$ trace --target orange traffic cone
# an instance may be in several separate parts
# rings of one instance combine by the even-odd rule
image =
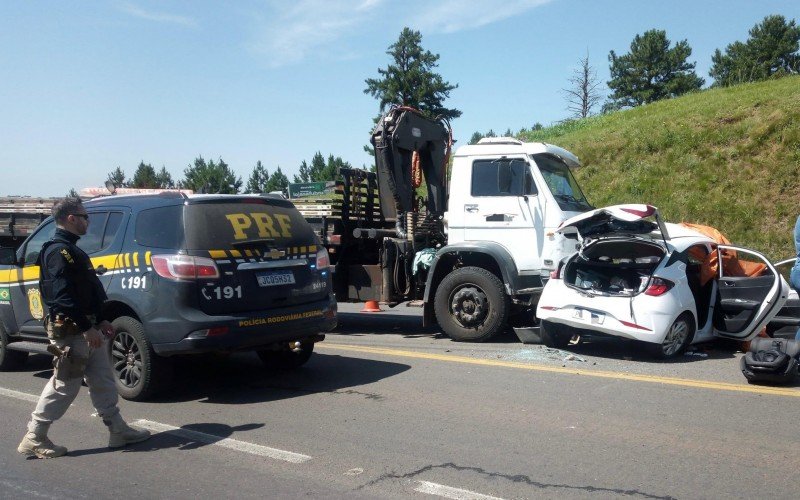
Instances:
[[[374,300],[367,300],[364,305],[364,308],[360,311],[363,312],[382,312],[382,310],[379,305],[378,301]]]

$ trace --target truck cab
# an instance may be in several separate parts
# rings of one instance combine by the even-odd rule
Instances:
[[[592,208],[569,170],[580,166],[577,156],[564,149],[547,143],[525,143],[513,138],[483,138],[478,144],[463,146],[456,150],[451,173],[449,205],[445,215],[449,245],[472,241],[495,241],[508,251],[521,275],[531,277],[532,282],[545,282],[560,260],[574,252],[576,242],[554,231],[562,221]]]

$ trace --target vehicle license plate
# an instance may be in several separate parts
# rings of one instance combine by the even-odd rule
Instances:
[[[291,284],[295,284],[295,279],[292,271],[274,271],[276,272],[263,273],[259,273],[256,275],[259,286],[263,287],[283,285]]]
[[[593,324],[602,325],[604,321],[605,314],[587,310],[578,308],[576,308],[573,313],[573,317],[577,319],[586,320]]]

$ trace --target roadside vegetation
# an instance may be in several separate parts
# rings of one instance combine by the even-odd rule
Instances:
[[[789,76],[774,80],[710,89],[617,112],[567,122],[537,130],[520,132],[520,139],[557,144],[577,154],[583,165],[575,174],[591,203],[598,207],[621,203],[648,203],[657,206],[668,221],[705,224],[718,228],[735,244],[754,248],[777,260],[794,256],[792,232],[796,218],[800,213],[800,76]]]

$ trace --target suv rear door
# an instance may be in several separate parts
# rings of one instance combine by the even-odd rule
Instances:
[[[760,253],[748,249],[725,245],[717,245],[717,262],[723,262],[719,267],[717,282],[718,287],[713,318],[715,332],[718,336],[732,339],[745,340],[754,337],[780,309],[787,300],[789,287],[770,261]]]
[[[198,279],[198,300],[200,309],[211,315],[256,311],[302,304],[323,299],[327,294],[327,269],[316,270],[316,254],[321,248],[312,229],[290,202],[273,198],[249,197],[237,199],[207,199],[187,204],[184,211],[186,251],[189,255],[213,258],[219,271],[219,279]]]

